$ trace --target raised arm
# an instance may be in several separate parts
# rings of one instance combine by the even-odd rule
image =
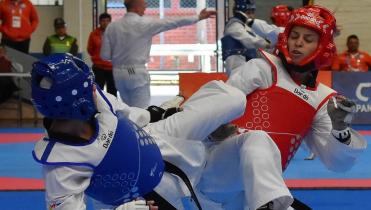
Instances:
[[[214,17],[216,13],[215,11],[208,11],[204,8],[199,14],[198,16],[184,18],[168,19],[157,19],[147,18],[144,20],[148,23],[144,26],[147,27],[150,32],[153,35],[169,30],[184,26],[191,25],[196,23],[201,20]]]

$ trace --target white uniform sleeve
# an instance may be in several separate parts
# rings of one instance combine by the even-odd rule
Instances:
[[[44,166],[43,169],[44,177],[45,181],[47,209],[60,210],[86,210],[85,197],[84,192],[89,185],[92,172],[92,170],[88,168],[81,167],[51,166]]]
[[[234,22],[227,26],[224,32],[224,36],[228,36],[228,35],[239,41],[247,48],[266,48],[268,44],[268,42],[263,38],[254,33],[250,28],[246,27],[244,27],[241,23],[237,22]]]
[[[264,89],[270,87],[272,84],[272,74],[271,67],[264,59],[259,58],[257,59],[253,59],[234,69],[233,68],[234,73],[228,78],[227,84],[235,87],[239,89],[246,95],[250,94],[252,92],[256,89]]]
[[[139,126],[142,127],[146,126],[150,121],[150,113],[145,109],[140,108],[136,107],[131,107],[124,103],[114,96],[110,94],[106,93],[105,94],[105,95],[108,99],[112,105],[114,110],[117,111],[122,111],[128,118]]]
[[[181,18],[171,19],[168,18],[164,19],[158,19],[146,17],[143,17],[144,24],[139,25],[138,27],[145,27],[142,31],[147,31],[147,32],[152,34],[153,35],[169,30],[180,27],[193,24],[199,21],[198,17],[194,16],[196,17],[185,18]]]
[[[112,27],[108,26],[105,31],[104,35],[103,36],[101,48],[100,55],[102,59],[107,60],[112,60],[112,48],[111,41],[112,39],[110,37],[111,32],[111,28]]]
[[[345,171],[350,169],[354,165],[359,154],[365,150],[367,146],[367,142],[359,133],[352,129],[351,130],[351,143],[348,145],[342,143],[332,136],[331,131],[332,127],[331,120],[327,112],[327,103],[319,110],[315,117],[311,130],[304,139],[310,149],[314,154],[318,155],[327,168],[333,171]]]
[[[278,38],[278,34],[283,32],[284,30],[284,28],[282,27],[278,27],[275,25],[268,24],[266,21],[258,19],[254,19],[254,21],[252,27],[253,31],[258,35],[264,38],[269,40],[271,42],[271,46],[274,46],[276,43]]]

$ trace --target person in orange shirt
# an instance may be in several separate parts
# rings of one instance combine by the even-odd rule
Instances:
[[[338,55],[335,59],[332,65],[332,69],[336,71],[362,72],[368,72],[371,66],[371,58],[369,54],[365,52],[361,51],[359,51],[359,40],[357,36],[353,34],[353,35],[348,36],[347,41],[347,46],[348,50]]]
[[[99,27],[90,33],[87,49],[93,63],[93,67],[92,68],[95,75],[96,82],[103,90],[105,83],[107,86],[107,92],[113,95],[117,96],[117,90],[114,83],[112,71],[112,66],[111,62],[103,60],[100,56],[100,52],[102,39],[104,32],[106,28],[111,21],[111,15],[107,13],[102,13],[99,17]]]
[[[29,52],[30,41],[31,35],[36,29],[39,23],[39,19],[35,8],[29,0],[2,0],[0,3],[0,21],[1,19],[0,31],[2,35],[1,43],[15,49],[25,53]]]

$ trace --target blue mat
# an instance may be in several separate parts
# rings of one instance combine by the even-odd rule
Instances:
[[[14,143],[10,144],[0,144],[0,177],[5,177],[28,178],[42,178],[41,171],[41,167],[33,158],[31,153],[34,147],[34,143]]]
[[[323,179],[332,178],[363,179],[371,179],[371,165],[370,167],[371,159],[371,147],[369,146],[368,147],[365,152],[362,153],[356,163],[350,171],[344,172],[339,173],[328,170],[322,163],[318,158],[311,160],[303,160],[310,153],[300,147],[289,166],[284,173],[284,177],[290,179],[308,179],[319,178]],[[371,136],[366,136],[366,138],[368,145],[371,145]]]
[[[342,173],[338,173],[330,171],[322,164],[318,158],[311,161],[303,160],[309,153],[301,148],[300,147],[292,162],[285,172],[283,177],[290,179],[300,179],[323,178],[321,179],[330,178],[347,178],[351,179],[364,178],[371,178],[371,169],[370,165],[371,161],[371,147],[368,147],[366,151],[360,157],[357,163],[350,171]],[[13,144],[0,144],[0,177],[2,176],[24,178],[41,178],[41,166],[35,162],[32,157],[31,152],[34,146],[34,143],[15,143]],[[367,136],[368,143],[371,144],[371,136]]]
[[[304,202],[308,205],[314,210],[367,210],[371,209],[371,202],[369,201],[371,197],[371,190],[293,190],[292,193],[295,197]],[[37,210],[46,210],[44,199],[45,193],[38,191],[27,191],[25,192],[0,192],[0,198],[1,210]],[[90,200],[88,203],[87,210],[93,210]]]

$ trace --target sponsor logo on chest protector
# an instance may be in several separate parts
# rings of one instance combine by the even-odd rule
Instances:
[[[309,99],[309,95],[302,89],[295,88],[294,91],[294,93],[305,100],[308,100]]]
[[[98,140],[102,145],[103,147],[107,149],[112,142],[113,136],[114,136],[114,132],[112,131],[107,132],[109,133],[103,133],[98,139]]]

